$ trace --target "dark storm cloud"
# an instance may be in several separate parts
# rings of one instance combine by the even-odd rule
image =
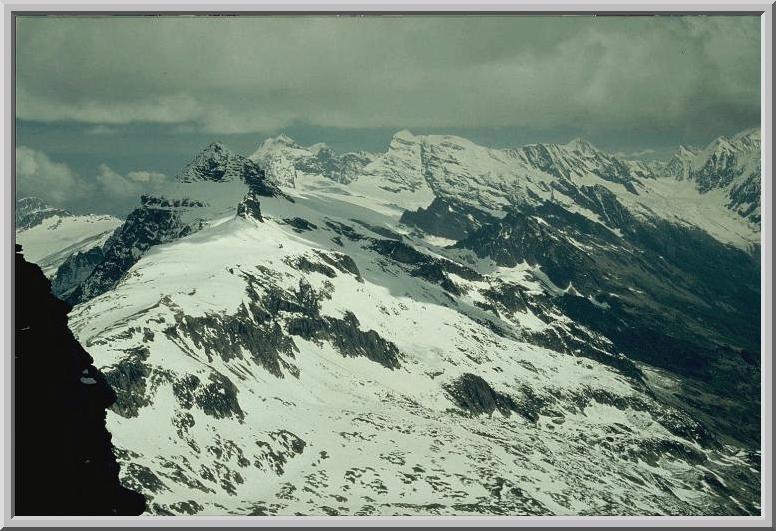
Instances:
[[[584,123],[586,128],[663,130],[692,127],[713,129],[721,122],[740,122],[743,128],[759,115],[759,20],[754,17],[291,17],[70,18],[38,17],[18,20],[18,117],[26,120],[83,122],[105,126],[141,122],[175,124],[215,134],[274,131],[295,124],[343,128],[408,128],[541,126],[550,127]]]

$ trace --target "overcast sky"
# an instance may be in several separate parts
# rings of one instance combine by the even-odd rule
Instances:
[[[140,192],[152,189],[177,171],[202,145],[217,138],[239,153],[249,154],[267,136],[286,132],[306,145],[324,140],[340,150],[384,151],[393,132],[406,127],[417,134],[450,132],[497,148],[535,142],[566,142],[580,135],[606,150],[659,158],[681,143],[702,145],[716,137],[760,125],[760,23],[758,17],[737,17],[437,16],[429,17],[383,16],[377,17],[27,17],[17,18],[17,186],[20,194],[34,193],[74,210],[99,210],[125,214]]]

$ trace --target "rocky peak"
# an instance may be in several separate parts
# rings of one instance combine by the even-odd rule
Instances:
[[[584,154],[589,154],[600,153],[600,150],[594,146],[589,142],[581,138],[575,138],[565,145],[564,147],[573,152]]]
[[[251,160],[258,162],[265,162],[269,160],[276,160],[282,158],[290,158],[295,159],[301,157],[308,157],[314,155],[311,150],[300,145],[292,138],[284,133],[277,136],[265,139],[258,147],[253,154],[248,157]]]
[[[411,133],[409,130],[405,129],[394,134],[391,140],[390,144],[389,149],[393,150],[397,149],[401,149],[406,146],[418,144],[419,138]]]
[[[16,212],[15,221],[17,230],[22,230],[30,228],[39,224],[50,217],[59,216],[63,217],[72,215],[69,211],[62,209],[53,207],[38,197],[31,196],[18,199],[16,202]]]
[[[218,182],[239,180],[242,176],[242,170],[247,159],[232,152],[220,142],[212,142],[202,149],[195,157],[177,176],[178,182],[194,182],[209,181]]]
[[[665,165],[663,173],[667,176],[679,180],[685,180],[689,178],[693,162],[697,155],[697,151],[682,145],[680,145],[671,158]]]
[[[284,133],[274,137],[268,138],[263,141],[259,148],[259,151],[268,151],[274,149],[285,147],[298,148],[302,147],[292,138]]]
[[[683,158],[691,158],[697,155],[697,149],[683,145],[680,145],[675,153],[674,157],[675,156]]]
[[[696,183],[699,190],[704,193],[716,188],[725,188],[741,178],[747,179],[754,175],[759,182],[760,174],[759,154],[760,150],[760,135],[759,130],[748,130],[729,138],[724,136],[717,138],[698,154],[692,165],[690,176]]]
[[[746,146],[753,150],[755,149],[759,150],[761,142],[761,130],[758,128],[753,128],[741,132],[732,137],[733,141],[742,146]]]

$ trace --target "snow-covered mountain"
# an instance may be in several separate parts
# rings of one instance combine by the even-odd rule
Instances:
[[[177,239],[193,233],[212,223],[233,216],[239,203],[250,204],[253,196],[269,196],[282,193],[272,184],[265,181],[262,170],[252,161],[229,151],[221,143],[212,143],[204,148],[177,176],[175,182],[164,191],[164,196],[142,196],[140,207],[131,212],[124,223],[111,235],[102,248],[102,256],[94,266],[89,275],[76,285],[69,285],[67,291],[61,292],[69,302],[76,303],[87,300],[112,288],[142,255],[151,247]]]
[[[16,200],[15,227],[17,231],[28,229],[39,224],[46,219],[57,216],[62,217],[72,216],[72,214],[64,209],[56,208],[46,203],[42,199],[35,197],[23,197]]]
[[[294,187],[297,178],[304,178],[309,175],[322,176],[337,182],[346,184],[355,180],[374,156],[366,152],[337,154],[328,146],[322,143],[307,147],[301,146],[285,134],[277,137],[265,140],[249,158],[262,166],[269,179],[284,186]]]
[[[690,180],[701,194],[715,193],[722,196],[725,206],[738,214],[743,218],[759,225],[760,219],[760,187],[761,173],[760,150],[761,140],[759,128],[745,131],[730,138],[720,137],[701,150],[692,150],[681,146],[666,166],[666,174],[680,180]]]
[[[17,199],[16,208],[16,243],[21,244],[27,259],[40,266],[47,277],[51,278],[63,262],[73,255],[87,253],[95,248],[99,248],[107,239],[115,228],[121,224],[121,220],[109,215],[74,215],[64,209],[54,208],[35,196]]]
[[[394,136],[386,153],[350,158],[318,145],[306,148],[285,137],[266,141],[247,159],[213,143],[197,155],[163,196],[147,197],[106,243],[93,272],[72,291],[71,326],[119,396],[108,419],[127,487],[143,492],[153,514],[756,514],[760,513],[759,262],[742,249],[758,240],[758,221],[738,214],[721,199],[732,181],[720,174],[715,190],[703,190],[700,170],[674,171],[676,165],[625,161],[583,142],[494,150],[452,136],[416,136],[404,130]]]
[[[435,135],[417,136],[405,130],[394,136],[386,153],[378,155],[350,154],[330,157],[336,161],[351,156],[363,156],[358,170],[346,180],[346,193],[369,200],[379,199],[381,211],[401,215],[406,211],[423,210],[431,205],[434,199],[473,207],[483,212],[497,215],[506,206],[518,202],[554,201],[594,219],[600,219],[594,209],[580,204],[581,187],[600,186],[611,192],[624,206],[641,220],[661,219],[701,229],[721,241],[746,249],[759,242],[759,221],[760,143],[759,130],[746,131],[730,139],[722,137],[711,143],[705,150],[693,151],[682,146],[668,162],[626,160],[602,151],[584,140],[576,139],[566,144],[534,144],[515,149],[495,149],[477,145],[460,137]],[[266,166],[268,178],[282,186],[333,187],[331,172],[311,170],[316,167],[308,163],[319,147],[303,148],[287,136],[266,140],[251,158]]]

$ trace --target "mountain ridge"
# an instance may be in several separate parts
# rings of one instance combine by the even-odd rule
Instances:
[[[416,196],[420,209],[429,205],[434,197],[458,199],[465,195],[478,194],[479,198],[470,198],[467,204],[487,211],[500,208],[511,201],[510,194],[526,195],[526,190],[547,200],[547,190],[562,181],[575,185],[600,183],[625,199],[628,207],[645,216],[655,216],[695,225],[710,231],[719,239],[746,248],[759,237],[759,157],[759,129],[752,129],[733,136],[733,145],[722,137],[710,143],[705,152],[680,147],[676,155],[664,162],[623,159],[600,150],[585,140],[576,139],[566,144],[530,144],[517,148],[497,149],[485,148],[460,137],[445,135],[417,136],[405,129],[393,135],[387,153],[363,156],[344,182],[364,194],[377,187],[376,193],[404,191],[406,196]],[[273,139],[267,139],[252,157],[267,166],[270,179],[287,186],[318,176],[331,178],[334,172],[322,171],[308,161],[316,159],[316,154],[284,135],[283,146],[294,145],[293,150],[273,149]],[[717,164],[713,147],[717,144],[736,150],[731,159],[735,167],[731,170]],[[463,169],[468,182],[478,182],[469,193],[458,184],[437,177],[437,169],[458,176]],[[720,175],[725,172],[730,173],[717,182],[710,182],[708,175]],[[691,182],[693,187],[669,184],[675,180]],[[723,226],[716,226],[719,212],[725,214]],[[713,199],[702,196],[718,189]],[[456,158],[471,153],[469,160]],[[674,200],[674,195],[681,197],[681,202]]]

